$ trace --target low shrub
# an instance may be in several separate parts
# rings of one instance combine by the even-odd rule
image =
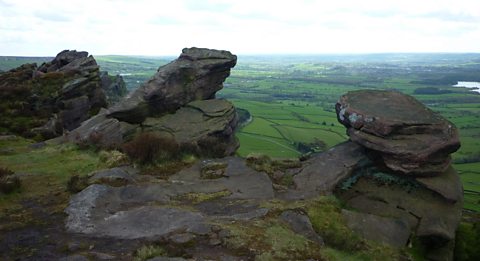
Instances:
[[[138,135],[131,141],[123,145],[123,150],[129,157],[133,161],[143,165],[152,164],[156,162],[162,162],[179,158],[180,150],[179,146],[174,139],[170,138],[163,137],[157,134],[153,133],[146,132]]]

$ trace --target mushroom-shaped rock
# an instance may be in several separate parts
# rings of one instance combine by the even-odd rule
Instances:
[[[396,91],[361,90],[349,92],[341,97],[336,106],[337,117],[340,123],[347,127],[347,133],[353,141],[379,154],[387,167],[394,171],[416,176],[431,176],[445,171],[450,163],[450,154],[456,151],[460,146],[459,135],[455,126],[441,116],[435,113],[414,98]]]

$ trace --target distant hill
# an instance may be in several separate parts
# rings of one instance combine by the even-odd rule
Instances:
[[[0,56],[0,71],[7,71],[11,69],[16,68],[26,63],[36,63],[39,65],[44,62],[52,61],[51,60],[55,57],[26,57],[6,56]]]

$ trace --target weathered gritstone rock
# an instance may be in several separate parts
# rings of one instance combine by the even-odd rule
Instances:
[[[161,115],[170,112],[172,112],[189,103],[196,100],[204,100],[214,98],[216,92],[223,88],[223,83],[230,73],[230,69],[235,66],[237,57],[229,52],[200,48],[184,48],[179,58],[172,62],[159,68],[157,73],[148,81],[139,88],[127,99],[114,106],[109,112],[108,116],[127,122],[134,123],[138,123],[143,122],[146,117]]]
[[[248,220],[262,218],[268,213],[268,209],[253,203],[246,203],[241,200],[253,200],[272,199],[274,195],[271,181],[266,174],[257,172],[247,167],[242,159],[230,157],[218,161],[228,164],[225,171],[225,177],[211,180],[201,179],[201,162],[180,172],[164,182],[129,185],[117,187],[95,184],[91,185],[71,198],[69,205],[65,211],[68,215],[66,225],[67,229],[72,232],[88,234],[94,236],[105,236],[123,239],[145,238],[146,239],[162,237],[175,233],[186,232],[201,235],[209,233],[211,220]],[[185,195],[215,195],[220,192],[218,200],[211,203],[199,203],[193,208],[177,207],[171,206]],[[115,168],[99,172],[92,177],[93,181],[104,178],[115,179],[120,176],[122,179],[137,180],[134,172],[127,173],[128,169],[122,168]],[[226,199],[232,207],[226,208],[219,212],[219,206],[224,204]],[[196,205],[187,199],[186,204]]]
[[[446,170],[450,163],[449,155],[457,150],[460,146],[458,131],[454,125],[439,115],[433,112],[412,97],[395,91],[362,90],[350,92],[342,96],[336,105],[338,121],[347,127],[347,133],[353,141],[379,154],[387,167],[395,171],[415,176],[431,176]]]
[[[205,151],[212,150],[212,146],[219,145],[215,142],[203,145],[205,143],[209,143],[209,139],[221,140],[225,147],[219,148],[220,152],[218,156],[232,155],[240,145],[234,135],[234,131],[237,124],[237,117],[235,108],[231,102],[224,100],[205,100],[203,101],[194,101],[179,109],[174,114],[170,114],[160,118],[147,118],[143,124],[145,132],[152,131],[166,134],[171,137],[179,144],[190,144],[198,146],[200,151]]]

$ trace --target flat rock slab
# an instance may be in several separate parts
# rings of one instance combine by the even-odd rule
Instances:
[[[457,129],[454,125],[438,114],[432,111],[414,98],[396,91],[362,90],[349,92],[341,97],[336,105],[337,117],[340,123],[347,127],[347,133],[353,141],[380,154],[386,166],[395,171],[416,176],[431,176],[445,171],[450,163],[449,155],[460,148],[459,134]]]
[[[101,237],[106,236],[122,239],[151,238],[164,236],[174,231],[182,230],[184,232],[189,232],[199,234],[207,234],[210,230],[210,226],[206,224],[204,216],[200,213],[170,207],[148,206],[140,206],[113,212],[108,211],[108,207],[103,209],[95,203],[101,202],[101,196],[112,193],[114,189],[101,185],[93,185],[72,197],[69,205],[66,210],[68,215],[66,227],[70,232],[83,233]]]
[[[210,225],[207,224],[203,215],[199,213],[174,208],[151,206],[145,206],[137,208],[118,212],[112,215],[105,217],[103,221],[95,225],[95,234],[98,236],[109,236],[122,239],[151,238],[165,236],[170,233],[179,231],[202,235],[204,235],[210,232]]]
[[[228,165],[225,170],[225,177],[214,179],[201,179],[201,162],[171,177],[169,181],[157,183],[138,184],[115,187],[97,184],[91,185],[71,198],[69,205],[65,211],[68,215],[66,225],[68,231],[99,236],[107,236],[121,239],[150,238],[166,235],[171,232],[200,234],[207,233],[209,228],[208,221],[213,219],[220,220],[249,220],[263,217],[268,213],[268,209],[259,207],[258,204],[249,204],[248,200],[272,199],[274,195],[271,181],[265,173],[258,172],[246,166],[242,159],[233,157],[218,160]],[[201,195],[222,192],[216,201],[202,203],[194,210],[196,202],[184,202],[191,205],[191,209],[187,210],[171,207],[162,207],[158,205],[168,205],[177,204],[186,195]],[[124,168],[114,168],[96,173],[98,179],[109,177],[115,179],[119,176],[124,178],[131,174]],[[233,202],[230,207],[214,203],[222,200]]]
[[[410,228],[408,222],[403,220],[383,217],[369,214],[350,211],[344,209],[342,211],[342,215],[346,220],[348,227],[366,239],[383,243],[400,248],[407,245],[410,235]]]

